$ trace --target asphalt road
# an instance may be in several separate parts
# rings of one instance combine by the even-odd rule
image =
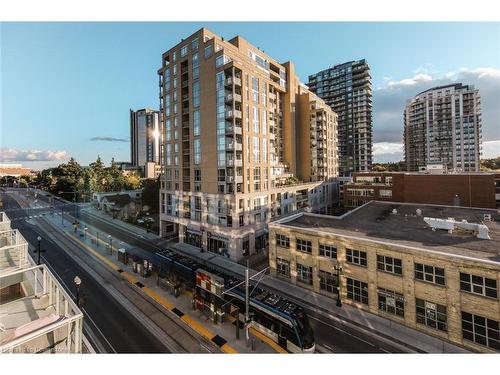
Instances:
[[[337,321],[334,321],[310,309],[306,308],[315,336],[316,343],[325,348],[327,352],[342,353],[400,353],[401,351],[397,348],[356,331],[347,328]],[[138,246],[149,251],[157,251],[160,247],[151,242],[121,228],[109,223],[119,219],[110,219],[107,221],[88,214],[85,210],[78,210],[79,219],[90,225],[91,225],[112,236],[131,245]],[[75,211],[71,204],[66,203],[63,211],[73,214]],[[48,202],[48,198],[42,196],[42,200]],[[61,211],[56,206],[56,212]]]
[[[59,276],[65,289],[70,293],[74,295],[73,284],[73,279],[77,274],[82,280],[82,285],[80,291],[80,305],[85,315],[84,324],[84,330],[90,329],[108,353],[164,353],[168,352],[164,345],[149,333],[140,322],[125,309],[99,284],[62,249],[56,244],[44,238],[45,234],[36,226],[30,224],[23,220],[12,221],[12,227],[20,230],[25,239],[32,245],[36,247],[38,242],[37,237],[42,237],[41,245],[42,251],[42,263],[48,263],[49,267]],[[21,209],[18,203],[8,194],[2,192],[3,210],[7,210],[7,214],[10,219],[26,216],[26,210]],[[37,260],[38,254],[31,254],[34,260]]]
[[[306,309],[310,319],[311,325],[315,334],[315,338],[316,342],[331,352],[338,353],[400,353],[401,351],[392,346],[348,329],[342,326],[342,324],[331,320],[326,320],[324,316],[319,314],[312,310]],[[105,221],[90,215],[83,210],[80,213],[80,218],[85,222],[125,242],[142,248],[151,251],[157,251],[159,247],[144,239],[138,237]],[[117,219],[109,219],[112,221]]]

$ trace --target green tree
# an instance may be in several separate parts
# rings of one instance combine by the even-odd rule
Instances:
[[[152,214],[158,213],[159,207],[159,195],[160,181],[160,177],[155,180],[148,179],[144,180],[143,184],[143,188],[142,199],[143,208],[148,208],[148,212]]]

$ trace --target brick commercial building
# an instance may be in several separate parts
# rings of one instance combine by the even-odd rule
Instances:
[[[497,210],[391,203],[373,201],[340,217],[301,213],[277,220],[269,225],[270,235],[269,261],[272,275],[337,300],[340,286],[340,301],[473,351],[486,352],[500,352],[499,324],[500,320],[499,282],[500,276],[500,215]]]
[[[372,200],[413,203],[487,208],[496,208],[495,193],[495,174],[491,173],[434,174],[430,174],[415,172],[368,172],[366,173],[355,173],[352,182],[343,185],[343,205],[347,208],[357,207]]]
[[[267,248],[267,224],[271,218],[300,209],[308,209],[314,212],[332,213],[338,183],[334,179],[338,175],[337,154],[337,116],[327,104],[300,83],[291,62],[280,63],[239,36],[226,40],[205,29],[201,29],[164,53],[159,71],[161,110],[163,115],[165,168],[160,195],[160,229],[163,236],[178,233],[180,241],[236,260]]]

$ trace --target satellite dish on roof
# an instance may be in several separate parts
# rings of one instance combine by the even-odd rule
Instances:
[[[397,215],[398,212],[397,209],[394,208],[392,211],[393,216],[394,215]]]
[[[416,209],[416,215],[418,216],[422,216],[422,210],[420,209]]]

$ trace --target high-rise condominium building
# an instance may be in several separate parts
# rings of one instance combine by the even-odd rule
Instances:
[[[131,162],[134,167],[138,167],[142,169],[146,177],[155,177],[155,170],[161,173],[162,155],[162,133],[160,117],[160,112],[156,110],[146,108],[135,111],[130,109],[131,154]]]
[[[440,163],[449,171],[479,171],[480,167],[481,143],[481,115],[479,91],[472,86],[459,83],[445,86],[435,87],[420,93],[408,101],[404,113],[404,129],[405,157],[408,170],[415,171],[428,164]]]
[[[339,171],[342,176],[350,176],[353,172],[370,171],[372,163],[372,94],[370,70],[368,63],[364,60],[352,61],[337,65],[309,76],[309,89],[314,92],[326,102],[338,115],[338,143]]]
[[[322,100],[300,84],[291,62],[281,64],[237,35],[232,40],[225,40],[202,28],[162,55],[162,66],[159,70],[161,107],[164,124],[165,171],[160,194],[161,235],[179,234],[179,241],[237,260],[267,247],[267,224],[271,218],[300,209],[328,213],[332,211],[336,182],[332,179],[337,176],[336,131],[337,115]]]

